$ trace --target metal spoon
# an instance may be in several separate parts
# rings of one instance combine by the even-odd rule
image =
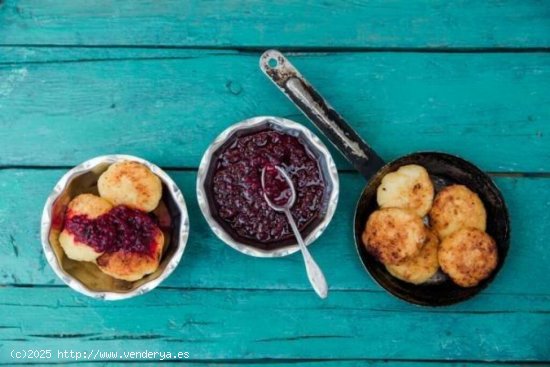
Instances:
[[[292,181],[286,172],[278,166],[274,166],[283,177],[290,189],[291,193],[290,197],[285,204],[280,206],[273,203],[269,198],[265,191],[265,177],[266,167],[263,168],[261,174],[261,182],[264,198],[270,207],[274,210],[285,214],[295,236],[297,240],[304,259],[306,269],[309,280],[316,293],[323,299],[327,297],[328,293],[328,286],[325,278],[318,264],[315,262],[306,246],[290,211],[296,200],[296,192]]]

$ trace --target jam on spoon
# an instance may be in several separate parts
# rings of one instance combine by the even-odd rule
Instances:
[[[263,169],[262,174],[265,174],[265,180],[262,181],[262,188],[266,196],[274,203],[279,206],[283,206],[288,203],[292,195],[292,190],[282,173],[281,173],[276,166],[270,165],[266,165]]]

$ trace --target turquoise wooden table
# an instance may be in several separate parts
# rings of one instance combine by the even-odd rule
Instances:
[[[187,363],[197,365],[383,366],[550,364],[550,1],[489,1],[269,1],[130,1],[0,0],[0,364],[74,364],[140,362],[156,365],[155,359],[122,357],[122,352],[188,352]],[[504,268],[490,287],[470,301],[444,308],[420,308],[395,299],[373,282],[356,256],[352,236],[354,204],[365,182],[331,146],[340,171],[341,193],[337,213],[325,234],[310,248],[330,283],[330,298],[321,301],[309,287],[300,254],[277,259],[256,259],[240,254],[215,238],[199,211],[195,195],[196,170],[202,154],[213,139],[230,124],[257,115],[276,115],[296,120],[317,131],[258,70],[258,57],[266,48],[281,48],[305,75],[387,161],[416,150],[442,150],[464,157],[490,172],[507,200],[512,222],[511,247]],[[91,157],[112,153],[139,155],[165,168],[184,192],[190,213],[191,235],[180,266],[159,288],[143,296],[120,302],[100,302],[81,295],[64,286],[46,263],[39,239],[39,223],[43,204],[54,184],[69,168]],[[52,349],[52,359],[11,358],[12,351]],[[58,351],[118,353],[93,361],[60,356]]]

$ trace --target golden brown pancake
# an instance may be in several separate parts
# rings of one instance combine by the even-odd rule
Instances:
[[[380,185],[377,190],[377,202],[381,208],[394,207],[408,209],[423,217],[429,212],[432,205],[434,194],[434,188],[428,173],[424,167],[417,165],[406,165],[399,168],[397,171],[386,174],[383,178]]]
[[[367,222],[365,230],[362,236],[363,242],[369,252],[385,264],[397,264],[408,258],[417,254],[427,241],[427,231],[421,218],[413,212],[406,209],[394,208],[385,208],[376,211],[371,214]]]
[[[484,206],[478,195],[462,185],[452,185],[446,187],[437,194],[430,212],[430,221],[432,228],[437,234],[440,239],[443,239],[457,230],[467,227],[477,228],[483,231],[486,229],[486,211]]]
[[[141,279],[146,275],[154,272],[158,269],[164,243],[164,237],[162,231],[159,230],[155,240],[151,253],[146,253],[132,252],[124,250],[120,250],[110,253],[105,253],[97,259],[97,264],[100,270],[109,275],[115,278],[130,281],[135,281]]]
[[[415,284],[419,284],[423,283],[432,277],[437,271],[439,267],[438,254],[439,241],[436,235],[428,231],[428,242],[423,247],[417,255],[406,259],[396,265],[386,265],[386,268],[390,274],[397,278],[409,283]]]
[[[476,286],[479,282],[488,277],[497,265],[498,255],[495,241],[487,233],[475,228],[463,228],[448,236],[441,244],[438,256],[441,267],[444,272],[449,275],[454,282],[462,287],[471,287]]]
[[[66,221],[76,216],[83,215],[90,219],[94,219],[106,213],[113,207],[109,202],[97,196],[90,194],[81,194],[76,197],[69,203],[66,214]],[[85,243],[77,241],[74,235],[65,229],[60,233],[59,240],[60,244],[68,258],[79,261],[95,261],[97,257],[101,255],[101,252],[97,252],[94,248]]]
[[[140,163],[132,161],[123,161],[112,164],[100,177],[98,181],[98,189],[101,196],[109,201],[114,205],[125,205],[129,207],[147,212],[154,210],[157,207],[162,195],[162,185],[160,179],[147,167]]]

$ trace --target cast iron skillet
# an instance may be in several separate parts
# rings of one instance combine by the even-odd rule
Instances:
[[[354,228],[355,244],[361,261],[374,280],[394,296],[414,304],[430,306],[450,305],[470,298],[482,290],[492,281],[503,265],[509,246],[510,226],[508,212],[502,195],[489,176],[474,165],[458,157],[443,153],[433,152],[420,152],[407,155],[385,164],[373,149],[369,147],[347,123],[320,95],[301,75],[295,67],[277,50],[268,50],[260,57],[260,68],[293,103],[320,129],[352,164],[368,181],[360,197],[356,207]],[[426,168],[432,178],[436,193],[444,187],[451,184],[462,184],[478,194],[485,206],[487,213],[487,232],[495,239],[498,249],[498,262],[497,267],[490,276],[475,287],[463,288],[456,285],[443,273],[439,272],[427,282],[421,285],[415,285],[404,282],[390,275],[382,264],[368,253],[362,243],[361,235],[370,214],[378,208],[376,200],[376,191],[383,177],[387,174],[406,164],[417,164]]]

